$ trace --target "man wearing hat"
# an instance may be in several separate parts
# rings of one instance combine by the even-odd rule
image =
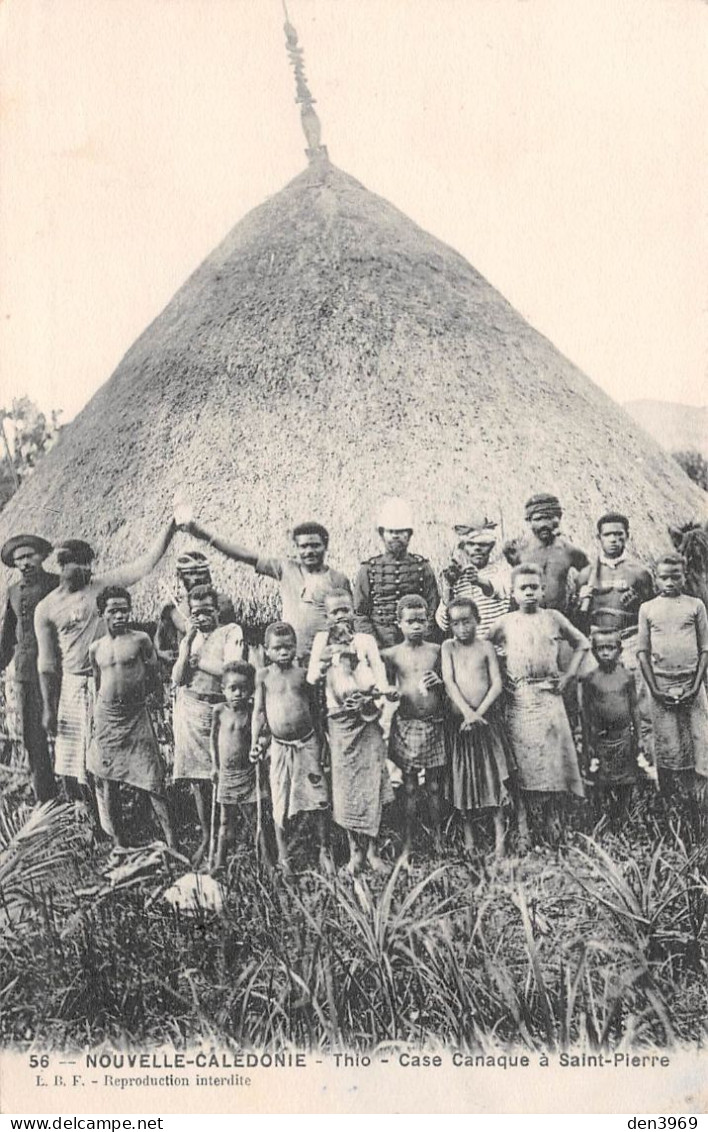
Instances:
[[[396,621],[396,610],[399,599],[404,595],[415,594],[424,597],[431,619],[437,609],[440,599],[436,579],[429,561],[418,555],[407,552],[413,532],[412,512],[408,503],[398,498],[389,498],[384,503],[378,515],[378,532],[384,547],[384,552],[362,563],[358,572],[354,588],[354,604],[357,631],[374,635],[380,647],[390,647],[401,642],[401,638]]]
[[[511,569],[504,558],[490,565],[490,558],[496,542],[495,523],[482,515],[471,517],[467,522],[455,525],[454,530],[458,540],[450,564],[443,572],[443,591],[442,598],[435,615],[438,626],[447,635],[449,630],[448,605],[452,598],[469,597],[475,602],[479,613],[478,636],[486,639],[495,621],[509,611]]]
[[[563,512],[558,498],[553,494],[541,493],[531,497],[525,504],[525,517],[531,532],[530,540],[520,546],[508,542],[503,550],[511,565],[531,563],[540,566],[544,588],[543,606],[555,609],[568,616],[573,591],[569,577],[571,568],[580,573],[588,564],[588,558],[584,551],[570,544],[559,532],[560,522]]]
[[[60,570],[60,584],[39,603],[35,612],[35,629],[38,647],[37,665],[43,704],[42,722],[47,734],[56,735],[55,752],[55,774],[63,777],[68,796],[79,799],[87,783],[86,755],[91,736],[94,702],[94,683],[89,654],[91,643],[104,634],[104,625],[97,608],[96,597],[105,586],[131,586],[149,574],[166,551],[177,528],[173,518],[164,528],[150,549],[142,556],[99,577],[92,577],[92,565],[95,555],[91,546],[83,540],[66,539],[56,547],[56,555]]]
[[[5,566],[19,570],[20,579],[9,587],[5,612],[0,637],[0,673],[14,660],[14,679],[21,737],[28,758],[35,796],[38,802],[44,802],[55,796],[56,788],[46,734],[42,726],[42,700],[37,672],[37,641],[34,628],[34,615],[37,604],[59,585],[59,576],[45,572],[42,564],[52,550],[51,544],[37,535],[17,535],[6,542],[0,551],[0,558]]]

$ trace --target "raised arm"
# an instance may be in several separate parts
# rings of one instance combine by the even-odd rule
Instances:
[[[193,521],[186,528],[187,532],[191,534],[196,538],[205,541],[227,557],[254,567],[261,556],[258,552],[230,542],[218,535],[211,533]]]
[[[174,519],[171,519],[162,530],[148,551],[137,559],[101,574],[101,582],[106,585],[111,585],[127,587],[132,585],[144,578],[153,570],[166,551],[177,529]]]

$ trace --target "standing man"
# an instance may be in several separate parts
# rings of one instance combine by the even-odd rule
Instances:
[[[543,604],[545,608],[555,609],[567,616],[571,607],[574,590],[570,575],[571,568],[579,572],[588,565],[588,558],[585,552],[567,542],[558,532],[563,512],[558,498],[553,494],[542,493],[533,496],[525,503],[525,517],[531,532],[531,538],[521,546],[508,542],[503,550],[511,566],[534,564],[540,568],[543,586]]]
[[[600,629],[617,632],[622,640],[622,663],[632,674],[634,678],[641,723],[641,739],[646,753],[650,753],[652,732],[651,695],[641,672],[637,653],[639,608],[642,603],[651,600],[655,593],[650,571],[628,556],[626,550],[629,533],[629,519],[619,512],[608,512],[597,521],[597,532],[599,551],[596,559],[581,571],[578,580],[579,587],[578,598],[580,614],[584,621],[583,630]]]
[[[0,638],[0,673],[14,660],[14,679],[21,737],[28,759],[36,800],[43,803],[56,795],[56,788],[46,733],[42,725],[42,699],[37,671],[37,640],[34,627],[35,610],[40,601],[59,585],[59,576],[44,571],[43,562],[53,549],[45,539],[34,535],[18,535],[7,541],[0,551],[0,558],[5,565],[18,570],[21,579],[10,586]]]
[[[60,573],[60,585],[39,603],[35,612],[35,629],[38,646],[38,672],[43,704],[42,723],[48,735],[56,735],[55,754],[55,773],[63,778],[68,796],[78,799],[87,783],[86,754],[91,735],[94,704],[94,682],[89,654],[91,644],[104,633],[104,625],[96,604],[97,594],[107,586],[131,586],[149,574],[166,551],[176,531],[174,519],[169,521],[149,551],[132,562],[116,568],[99,577],[92,577],[93,548],[83,540],[65,539],[56,550]]]
[[[358,572],[354,588],[354,607],[357,631],[373,635],[381,648],[389,648],[403,640],[397,622],[397,605],[401,597],[414,594],[423,597],[431,614],[438,609],[440,598],[434,573],[429,561],[418,555],[407,552],[413,533],[412,513],[408,503],[398,498],[390,498],[384,502],[378,517],[378,532],[384,547],[384,552],[362,563]]]
[[[345,575],[325,564],[329,541],[329,534],[325,527],[316,522],[306,522],[295,527],[292,534],[298,558],[267,557],[256,551],[229,542],[220,536],[213,535],[192,521],[185,529],[195,537],[206,541],[226,556],[254,568],[257,573],[277,580],[280,584],[283,620],[294,628],[297,640],[297,661],[306,668],[315,634],[326,629],[325,600],[327,594],[344,589],[351,593],[350,583]]]

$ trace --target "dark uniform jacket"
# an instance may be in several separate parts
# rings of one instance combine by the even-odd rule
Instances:
[[[391,647],[402,639],[396,624],[396,608],[398,600],[404,595],[413,594],[422,596],[426,602],[432,625],[439,602],[439,593],[435,576],[429,561],[418,555],[409,553],[398,559],[385,552],[362,563],[354,585],[354,604],[357,631],[374,635],[380,647]]]
[[[58,576],[41,571],[33,581],[28,583],[22,580],[11,585],[9,589],[0,639],[0,672],[15,658],[14,678],[18,682],[37,680],[37,642],[34,626],[34,613],[38,603],[58,586],[60,580]]]

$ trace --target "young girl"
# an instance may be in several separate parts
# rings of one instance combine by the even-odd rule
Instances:
[[[493,815],[496,856],[503,856],[505,831],[502,806],[509,800],[506,784],[509,777],[508,747],[504,733],[492,708],[502,691],[502,681],[494,648],[486,641],[478,638],[479,612],[472,598],[458,597],[449,602],[448,613],[453,639],[442,644],[442,675],[446,691],[456,715],[451,754],[451,789],[453,807],[462,813],[465,845],[468,852],[474,849],[472,818],[475,811],[489,809]]]
[[[218,844],[213,867],[215,871],[225,866],[227,847],[235,841],[237,807],[244,804],[252,806],[268,796],[258,782],[256,767],[249,757],[251,749],[251,718],[255,688],[255,669],[244,661],[232,661],[225,665],[222,676],[222,690],[226,702],[214,706],[211,733],[211,754],[213,770],[213,781],[220,807],[220,818]],[[265,842],[262,827],[260,850],[266,860]]]
[[[520,790],[518,806],[519,851],[528,848],[529,837],[526,803],[533,800],[545,814],[547,839],[554,846],[559,840],[563,829],[557,799],[564,794],[585,796],[576,751],[563,699],[563,692],[576,675],[590,644],[557,609],[541,608],[544,591],[542,570],[534,562],[516,566],[512,573],[512,595],[519,609],[503,616],[492,630],[489,639],[503,658],[507,689],[506,727],[516,765]],[[571,645],[572,655],[567,669],[562,672],[559,665],[559,654],[563,641]]]

